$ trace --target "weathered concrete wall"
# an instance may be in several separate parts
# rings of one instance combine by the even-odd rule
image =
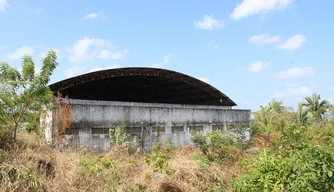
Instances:
[[[149,151],[152,145],[159,137],[165,143],[169,137],[176,148],[187,144],[191,144],[190,137],[191,130],[196,129],[204,133],[212,131],[214,125],[220,125],[220,127],[225,127],[229,124],[250,124],[250,110],[233,110],[226,107],[214,106],[188,105],[162,104],[125,102],[93,101],[83,100],[70,100],[73,106],[72,111],[77,117],[69,132],[65,137],[67,142],[75,146],[92,148],[97,151],[104,152],[110,149],[110,145],[109,136],[107,132],[107,128],[119,126],[125,119],[129,138],[137,137],[138,145],[142,147],[145,151]],[[153,130],[158,125],[164,128],[164,131],[156,132]]]
[[[47,110],[46,106],[43,106],[41,114],[40,123],[41,130],[44,130],[41,132],[44,132],[44,135],[42,135],[42,143],[45,144],[51,144],[52,142],[52,123],[53,119],[52,116],[52,112],[49,110]]]

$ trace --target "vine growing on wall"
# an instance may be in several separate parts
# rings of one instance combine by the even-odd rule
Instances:
[[[54,108],[52,112],[53,112],[54,124],[53,134],[55,135],[55,143],[52,144],[60,144],[62,143],[64,134],[70,129],[71,124],[75,121],[76,117],[76,116],[72,114],[72,106],[67,95],[64,99],[61,94],[58,90],[57,94],[52,101],[53,105],[54,103]]]

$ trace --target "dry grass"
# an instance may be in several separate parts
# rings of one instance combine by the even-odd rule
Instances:
[[[229,162],[228,165],[213,163],[205,169],[199,167],[199,160],[193,160],[192,156],[196,149],[191,147],[181,150],[176,150],[168,153],[169,158],[167,167],[163,170],[155,172],[151,164],[146,163],[144,156],[135,151],[129,152],[126,146],[121,146],[114,149],[107,154],[97,155],[81,152],[75,152],[69,149],[65,150],[61,152],[47,147],[40,147],[38,135],[21,134],[19,138],[19,145],[8,154],[0,150],[0,157],[2,157],[0,171],[0,191],[30,191],[51,191],[173,191],[177,192],[190,191],[231,191],[233,181],[238,173],[239,167],[238,163]],[[56,171],[56,178],[52,179],[37,171],[37,160],[42,159],[56,162],[57,166]],[[11,178],[8,174],[10,169],[16,169],[17,178]]]

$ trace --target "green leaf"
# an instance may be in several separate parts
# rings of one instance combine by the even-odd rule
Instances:
[[[333,176],[333,172],[332,171],[328,171],[328,176],[331,178]]]

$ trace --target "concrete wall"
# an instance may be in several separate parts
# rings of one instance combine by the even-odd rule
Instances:
[[[137,137],[138,145],[144,148],[145,151],[149,151],[153,143],[160,137],[164,143],[170,138],[175,147],[179,147],[187,144],[191,144],[190,137],[190,133],[192,129],[196,129],[205,133],[212,131],[213,127],[217,125],[221,127],[225,127],[230,124],[245,124],[249,126],[250,120],[250,110],[233,110],[226,107],[214,106],[188,105],[163,104],[145,103],[123,102],[96,101],[79,100],[71,100],[72,107],[72,111],[77,117],[70,130],[65,137],[67,143],[78,147],[85,147],[92,148],[97,151],[104,152],[110,149],[110,145],[109,136],[106,128],[119,126],[121,122],[125,120],[129,138]],[[160,131],[154,131],[157,124],[165,129]]]

